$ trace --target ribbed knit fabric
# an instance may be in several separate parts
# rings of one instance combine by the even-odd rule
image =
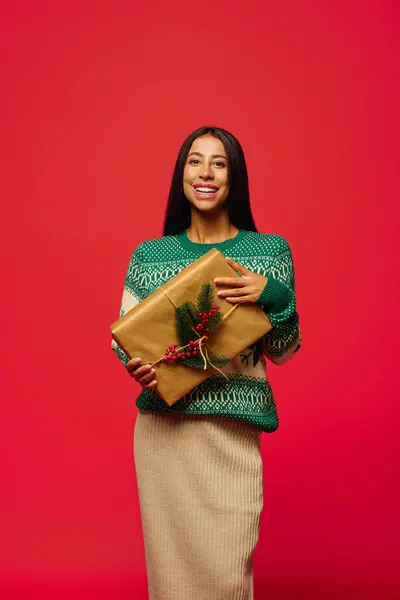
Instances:
[[[171,412],[202,415],[219,415],[250,423],[267,432],[272,432],[279,426],[274,397],[266,373],[266,358],[279,365],[290,359],[299,348],[302,341],[296,305],[294,268],[291,251],[287,241],[279,235],[250,232],[241,230],[236,236],[221,243],[205,244],[192,242],[185,232],[176,236],[168,236],[142,243],[133,253],[127,271],[120,310],[120,316],[146,297],[183,269],[212,248],[216,248],[251,270],[267,277],[268,281],[258,301],[270,319],[273,329],[263,339],[246,349],[223,368],[228,380],[219,374],[215,374],[170,407],[152,390],[146,389],[138,396],[137,405],[140,409],[166,413]],[[111,343],[123,364],[127,365],[128,359],[116,342]]]
[[[242,422],[220,417],[177,414],[164,414],[140,411],[136,422],[134,436],[134,453],[141,512],[148,580],[149,600],[253,600],[253,554],[258,541],[260,519],[263,503],[262,461],[260,451],[261,430]]]

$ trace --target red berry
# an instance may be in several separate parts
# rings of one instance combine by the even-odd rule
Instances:
[[[196,351],[195,351],[192,353],[193,357],[197,357],[198,356],[198,352]]]

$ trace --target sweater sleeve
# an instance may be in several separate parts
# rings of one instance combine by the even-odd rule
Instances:
[[[145,271],[141,258],[140,246],[138,246],[133,253],[130,260],[126,274],[123,288],[121,304],[120,305],[119,317],[123,316],[128,311],[135,306],[147,296],[146,286]],[[110,346],[116,353],[122,364],[126,367],[129,359],[117,343],[113,339]]]
[[[302,343],[302,337],[299,324],[299,317],[296,309],[295,280],[293,261],[291,250],[285,239],[281,238],[282,246],[279,253],[274,260],[268,275],[268,281],[257,303],[264,309],[270,320],[273,328],[263,339],[264,353],[267,358],[277,365],[283,364],[293,357],[300,348]]]

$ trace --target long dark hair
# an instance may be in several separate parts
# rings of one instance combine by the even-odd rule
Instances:
[[[203,126],[192,132],[184,141],[177,158],[171,184],[164,222],[164,236],[175,235],[184,231],[191,225],[190,204],[184,195],[183,186],[183,173],[189,151],[195,139],[206,134],[210,134],[222,142],[227,155],[228,163],[228,170],[230,191],[227,200],[227,205],[229,220],[236,228],[251,231],[257,231],[251,210],[247,169],[243,150],[238,140],[230,133],[222,128],[207,126]]]

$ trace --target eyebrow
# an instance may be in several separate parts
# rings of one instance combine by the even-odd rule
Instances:
[[[222,155],[215,154],[211,156],[213,157],[211,158],[222,158],[226,160],[227,158],[226,156]],[[188,157],[194,155],[201,156],[199,157],[203,157],[205,156],[201,153],[197,152],[193,152],[189,154]]]

